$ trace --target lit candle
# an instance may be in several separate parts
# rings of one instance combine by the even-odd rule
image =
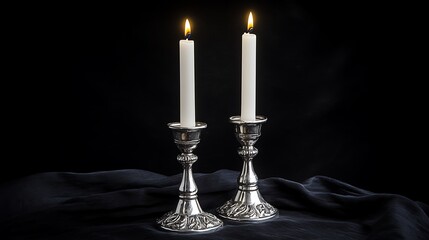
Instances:
[[[242,78],[241,101],[241,121],[255,121],[256,115],[256,50],[256,35],[251,33],[253,30],[253,17],[251,11],[248,18],[248,24],[247,31],[242,36]]]
[[[180,40],[179,44],[180,66],[180,123],[182,127],[195,127],[195,102],[194,83],[195,79],[194,70],[194,41],[190,40],[189,39],[191,32],[190,25],[188,19],[186,19],[185,26],[185,40]]]

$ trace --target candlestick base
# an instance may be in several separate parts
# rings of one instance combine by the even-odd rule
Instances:
[[[261,134],[262,123],[266,122],[268,118],[261,116],[257,116],[255,121],[242,121],[239,116],[234,116],[229,119],[231,123],[235,124],[235,134],[237,139],[241,145],[238,149],[238,153],[244,161],[242,170],[238,179],[238,190],[234,198],[228,201],[216,210],[221,217],[235,221],[250,221],[250,222],[267,220],[274,217],[278,214],[278,210],[264,200],[259,191],[257,183],[258,179],[253,167],[252,160],[258,154],[258,149],[253,146],[259,138]]]
[[[181,183],[179,189],[179,200],[175,210],[167,213],[159,219],[157,221],[160,227],[168,231],[183,232],[205,232],[215,230],[223,226],[223,222],[214,215],[203,211],[198,201],[197,193],[198,189],[194,180],[192,170],[192,165],[199,159],[193,152],[200,140],[200,131],[208,126],[204,123],[197,122],[195,127],[189,128],[181,127],[179,123],[172,123],[168,124],[169,128],[172,129],[174,140],[181,153],[177,156],[177,160],[183,165],[183,174]]]

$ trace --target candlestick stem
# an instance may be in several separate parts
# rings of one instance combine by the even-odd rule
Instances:
[[[264,200],[258,189],[258,178],[254,170],[252,160],[258,153],[258,149],[253,146],[257,141],[261,134],[262,123],[266,122],[267,118],[261,116],[257,116],[255,121],[242,121],[240,117],[231,117],[230,120],[235,126],[235,134],[237,139],[241,145],[238,149],[238,153],[243,160],[243,167],[237,181],[238,183],[238,189],[234,198],[228,201],[223,205],[217,209],[220,216],[235,221],[257,221],[266,220],[276,216],[278,212],[278,210]]]
[[[161,228],[171,231],[180,232],[202,232],[214,230],[222,226],[224,224],[214,215],[203,211],[199,203],[197,194],[198,190],[197,186],[193,177],[192,166],[199,158],[192,152],[200,141],[200,131],[208,126],[205,123],[197,122],[195,127],[183,127],[178,123],[170,123],[168,128],[172,129],[174,140],[181,153],[177,156],[177,160],[182,164],[183,170],[182,179],[179,188],[179,200],[175,210],[167,213],[157,221]]]

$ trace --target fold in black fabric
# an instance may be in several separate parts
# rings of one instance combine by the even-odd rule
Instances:
[[[360,189],[334,179],[318,176],[309,179],[302,184],[279,178],[271,178],[260,180],[260,191],[265,199],[280,210],[280,216],[270,221],[258,223],[244,223],[238,224],[224,221],[224,227],[212,233],[196,234],[182,234],[167,232],[158,228],[154,221],[166,212],[174,209],[178,199],[178,187],[182,175],[166,176],[142,170],[118,170],[105,172],[85,173],[42,173],[4,184],[0,188],[0,239],[62,239],[119,239],[123,240],[144,239],[314,239],[429,239],[429,207],[422,203],[416,202],[399,195],[374,193]],[[199,189],[199,201],[205,211],[214,213],[214,209],[232,197],[235,192],[238,172],[221,170],[210,174],[195,174],[195,179]]]

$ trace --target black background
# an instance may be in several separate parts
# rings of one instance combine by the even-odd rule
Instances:
[[[417,134],[424,138],[421,114],[425,110],[419,105],[421,94],[409,92],[410,82],[418,68],[408,54],[415,48],[408,37],[403,37],[396,18],[374,10],[375,6],[365,2],[334,1],[232,2],[190,3],[159,1],[153,5],[116,3],[84,4],[55,4],[30,6],[10,19],[7,49],[12,50],[7,66],[12,73],[6,89],[5,116],[8,121],[4,127],[12,132],[8,137],[1,179],[7,180],[43,171],[74,171],[83,172],[130,168],[144,169],[168,175],[180,173],[180,165],[174,160],[178,152],[166,123],[179,120],[179,72],[178,41],[183,38],[184,19],[189,18],[192,26],[192,38],[195,42],[196,100],[196,120],[208,123],[196,152],[200,159],[194,166],[194,172],[213,172],[219,169],[240,170],[241,162],[236,153],[237,144],[228,117],[240,114],[241,35],[245,31],[248,12],[253,11],[257,41],[257,113],[269,117],[256,147],[260,150],[254,164],[259,177],[264,178],[275,176],[300,181],[316,175],[326,175],[372,191],[402,194],[415,200],[428,201],[421,187],[426,171],[423,166],[426,156],[424,143]],[[392,36],[385,37],[392,25],[398,28]]]

